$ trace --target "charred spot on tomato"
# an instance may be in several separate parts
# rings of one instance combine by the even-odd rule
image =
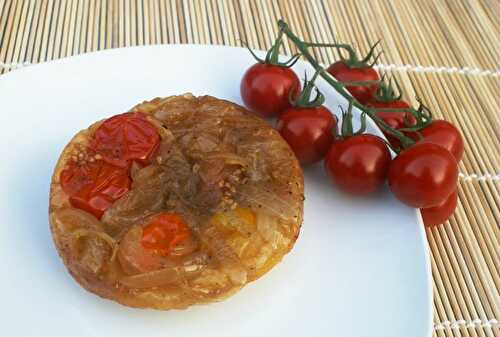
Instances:
[[[159,213],[149,219],[147,223],[143,228],[141,243],[144,248],[157,254],[164,256],[169,256],[176,246],[183,244],[191,235],[191,231],[184,221],[179,215],[172,213]]]
[[[69,195],[69,200],[72,206],[86,211],[94,215],[100,219],[105,211],[118,199],[126,193],[130,188],[131,181],[128,174],[128,169],[126,169],[114,166],[101,160],[95,160],[82,163],[70,162],[60,175],[61,186],[64,192]]]
[[[104,121],[97,129],[89,146],[92,149],[102,156],[104,160],[114,165],[122,167],[129,167],[134,160],[144,166],[151,163],[159,147],[160,141],[160,136],[156,128],[142,113],[132,112],[126,113],[114,116]]]

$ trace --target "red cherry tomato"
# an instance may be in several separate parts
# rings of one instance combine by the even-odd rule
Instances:
[[[105,161],[117,166],[124,167],[129,166],[133,160],[143,165],[149,165],[160,143],[160,136],[154,125],[149,122],[143,114],[139,113],[124,113],[110,118],[103,122],[96,131],[93,139],[90,144],[90,147],[103,157]]]
[[[249,68],[244,75],[241,82],[240,89],[241,96],[244,103],[248,108],[264,117],[275,117],[283,111],[291,106],[290,102],[290,98],[296,98],[301,88],[299,79],[292,69],[275,65],[257,63]]]
[[[412,133],[412,138],[420,142],[426,142],[436,144],[443,147],[453,154],[458,163],[462,159],[464,148],[464,144],[462,136],[455,126],[449,122],[444,120],[433,120],[431,124],[419,131],[423,138],[419,140],[418,134]]]
[[[105,211],[118,199],[126,193],[130,188],[131,181],[128,174],[128,169],[117,167],[101,160],[92,162],[88,162],[82,165],[72,162],[60,173],[60,180],[63,191],[69,195],[69,200],[73,207],[81,209],[93,214],[100,219]]]
[[[373,192],[380,187],[384,183],[391,160],[390,153],[385,143],[378,137],[368,134],[363,134],[347,138],[343,140],[337,140],[332,144],[328,153],[325,159],[325,168],[331,179],[340,189],[346,192],[354,194],[365,194]]]
[[[412,114],[408,112],[404,113],[400,112],[382,111],[377,112],[377,116],[385,122],[394,129],[398,130],[399,129],[414,125],[416,123],[416,119]],[[373,100],[369,102],[368,101],[367,106],[379,109],[388,108],[410,108],[410,106],[406,101],[400,100],[390,102],[386,102],[382,101]],[[382,130],[384,134],[389,142],[393,147],[398,148],[401,146],[399,139],[398,139],[390,134],[385,132]],[[409,125],[405,124],[408,119]]]
[[[328,109],[322,106],[311,108],[305,108],[293,107],[287,110],[278,118],[277,129],[290,146],[299,160],[303,164],[310,164],[320,161],[325,155],[334,138],[332,134],[332,129],[336,127],[336,120]]]
[[[458,175],[458,169],[456,161],[452,154],[444,148],[434,144],[428,143],[417,143],[417,144],[401,152],[392,162],[389,169],[388,181],[390,189],[399,200],[408,205],[417,208],[424,208],[433,207],[443,203],[456,188]]]
[[[181,217],[172,213],[161,213],[150,218],[147,225],[143,229],[143,233],[141,241],[142,246],[146,249],[163,256],[169,255],[171,250],[177,245],[180,244],[190,236],[190,230]]]
[[[428,208],[424,208],[420,210],[425,225],[429,227],[431,226],[438,225],[443,223],[450,218],[454,211],[456,207],[457,203],[457,192],[455,191],[450,194],[450,195],[443,203],[437,206]]]
[[[371,67],[364,67],[358,68],[354,67],[350,67],[343,61],[338,61],[330,65],[327,71],[339,81],[358,81],[356,82],[365,81],[379,81],[379,74]],[[361,104],[365,104],[372,99],[378,88],[378,84],[372,84],[374,85],[362,86],[346,86],[347,91],[351,93],[353,97],[357,99]]]

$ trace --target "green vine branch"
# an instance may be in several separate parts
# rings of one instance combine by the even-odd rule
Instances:
[[[307,42],[302,40],[292,32],[287,23],[282,20],[278,20],[279,36],[286,35],[290,41],[294,43],[298,50],[300,55],[302,55],[320,76],[347,100],[349,104],[359,109],[373,120],[382,131],[395,137],[400,141],[403,148],[409,147],[415,143],[413,139],[407,136],[403,132],[394,129],[377,116],[377,112],[386,111],[406,113],[410,113],[416,117],[417,122],[414,126],[403,129],[406,131],[416,132],[430,123],[432,119],[432,117],[428,109],[419,101],[420,105],[418,109],[410,108],[371,108],[364,105],[357,101],[345,88],[346,85],[352,85],[352,83],[347,83],[338,81],[322,67],[310,53],[308,48],[319,47],[333,47],[347,50],[350,56],[355,55],[354,51],[350,45],[334,43],[321,43]],[[370,83],[366,82],[356,82],[357,85],[366,85],[373,84],[371,80]],[[375,45],[370,50],[369,56],[373,55]]]

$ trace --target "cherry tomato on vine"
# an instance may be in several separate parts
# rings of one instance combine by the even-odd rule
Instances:
[[[416,119],[411,113],[407,112],[398,112],[386,111],[380,110],[382,111],[377,112],[377,116],[380,118],[392,128],[397,130],[403,128],[415,125]],[[410,108],[410,105],[406,102],[402,100],[390,101],[384,101],[372,100],[366,104],[367,106],[379,109],[388,108]],[[382,130],[387,139],[391,145],[395,148],[397,148],[401,146],[399,139],[386,132]]]
[[[424,142],[436,144],[443,147],[453,154],[458,163],[462,159],[464,148],[463,138],[457,128],[449,122],[444,120],[433,120],[429,125],[419,131],[423,138],[419,141],[420,137],[414,133],[410,135],[420,143]]]
[[[336,120],[330,111],[324,106],[316,107],[292,107],[282,113],[278,120],[277,129],[290,146],[299,160],[303,164],[311,164],[320,161],[325,155],[334,139],[332,131],[336,126]]]
[[[141,242],[142,246],[146,249],[163,256],[170,255],[171,251],[176,247],[174,246],[181,244],[190,237],[190,230],[181,217],[176,214],[170,213],[160,213],[150,218],[143,230]]]
[[[370,193],[378,189],[385,181],[391,160],[390,152],[383,140],[376,136],[369,134],[361,134],[338,140],[333,143],[330,148],[325,159],[325,168],[333,183],[339,187],[343,191],[354,194],[365,194]]]
[[[102,156],[104,160],[116,166],[127,167],[134,161],[144,165],[150,164],[160,142],[160,136],[154,125],[149,122],[143,114],[130,112],[111,117],[103,122],[97,129],[89,146],[92,149],[98,154]]]
[[[420,210],[425,225],[429,227],[431,226],[438,225],[443,223],[450,218],[454,211],[456,207],[457,203],[457,192],[455,191],[450,194],[450,195],[443,203],[437,206],[428,208],[424,208]]]
[[[442,147],[435,144],[427,143],[418,143],[413,146],[401,152],[392,162],[389,169],[388,180],[390,189],[399,200],[412,207],[419,208],[425,208],[437,206],[445,201],[448,197],[456,188],[458,176],[458,169],[456,160],[451,153]]]
[[[327,71],[339,81],[353,82],[370,81],[379,81],[379,76],[375,69],[369,66],[355,67],[350,67],[346,61],[338,61],[330,65]],[[367,86],[356,85],[346,86],[346,90],[350,92],[354,98],[362,104],[365,104],[372,99],[378,88],[378,84],[375,83]]]
[[[286,67],[277,65],[257,63],[250,67],[243,76],[240,87],[240,91],[243,102],[248,108],[264,117],[276,117],[284,110],[290,107],[290,98],[296,98],[300,90],[300,81],[294,71]]]
[[[70,203],[75,207],[91,213],[100,219],[106,209],[110,207],[113,203],[127,192],[130,188],[131,180],[130,180],[127,168],[120,168],[101,160],[92,162],[88,162],[84,164],[79,164],[72,162],[61,172],[60,177],[61,185],[64,192],[68,194]]]

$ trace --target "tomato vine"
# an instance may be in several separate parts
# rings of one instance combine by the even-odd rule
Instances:
[[[279,19],[278,24],[280,37],[284,34],[297,48],[299,52],[308,62],[320,76],[347,100],[349,104],[361,110],[362,114],[368,115],[376,124],[384,132],[391,135],[399,140],[403,149],[392,149],[396,152],[412,146],[416,141],[408,136],[402,131],[411,132],[416,132],[429,125],[432,121],[432,115],[427,107],[418,99],[419,104],[418,108],[372,108],[362,104],[357,100],[344,88],[349,85],[368,85],[373,84],[373,81],[357,82],[342,82],[337,80],[330,74],[326,70],[310,53],[309,49],[315,47],[333,47],[346,50],[349,54],[349,58],[353,60],[357,60],[354,49],[349,44],[331,43],[322,43],[308,42],[301,39],[293,32],[285,21]],[[381,111],[392,112],[410,113],[415,116],[417,122],[413,126],[397,130],[391,127],[376,114]],[[377,42],[370,50],[369,54],[363,59],[358,61],[358,63],[367,62],[372,56],[374,52],[374,47],[379,43]],[[376,55],[374,63],[379,58]]]

